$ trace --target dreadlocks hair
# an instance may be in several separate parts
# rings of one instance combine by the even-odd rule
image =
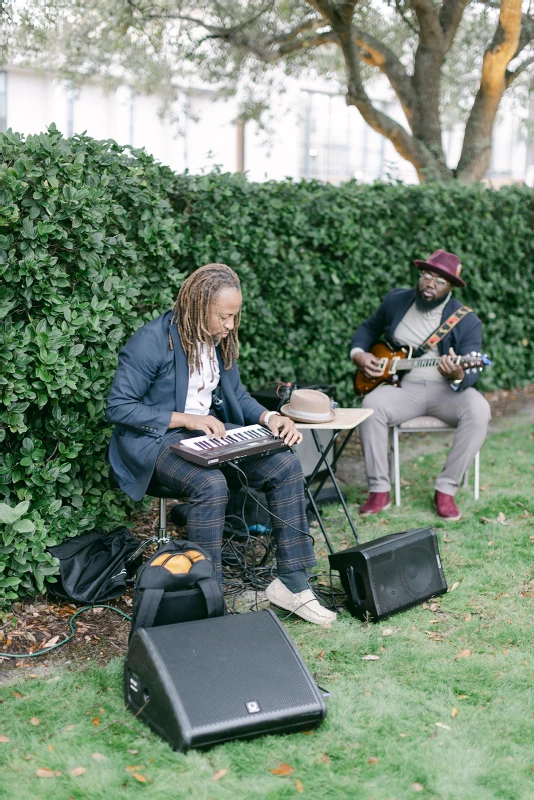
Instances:
[[[185,280],[180,289],[173,310],[171,324],[177,324],[184,351],[188,361],[190,374],[201,369],[201,359],[202,345],[207,345],[209,358],[212,363],[216,358],[214,338],[210,331],[209,311],[212,302],[216,301],[221,291],[227,288],[241,291],[240,281],[236,273],[225,264],[211,263],[197,269]],[[225,338],[220,340],[220,349],[225,369],[230,369],[239,354],[238,332],[240,320],[240,312],[235,318],[234,327]],[[169,343],[173,350],[172,339],[169,332]]]

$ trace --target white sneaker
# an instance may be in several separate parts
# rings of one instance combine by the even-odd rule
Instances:
[[[278,607],[291,612],[312,623],[320,625],[325,625],[330,624],[336,620],[336,613],[332,612],[320,605],[320,604],[310,588],[299,593],[292,593],[283,583],[278,577],[265,589],[265,596],[272,604]]]

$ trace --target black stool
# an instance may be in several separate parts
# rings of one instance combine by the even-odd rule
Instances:
[[[170,537],[167,535],[166,504],[166,499],[175,499],[174,494],[160,486],[153,478],[147,488],[146,495],[159,499],[159,524],[157,540],[158,546],[169,541]],[[109,467],[108,477],[111,488],[116,489],[120,489],[117,479],[112,467]]]

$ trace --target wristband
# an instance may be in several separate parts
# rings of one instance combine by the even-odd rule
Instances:
[[[268,412],[265,417],[263,422],[263,426],[268,427],[268,423],[270,418],[274,415],[281,416],[278,411],[268,411]]]

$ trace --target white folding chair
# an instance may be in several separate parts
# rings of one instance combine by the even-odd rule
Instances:
[[[395,487],[395,506],[401,506],[400,459],[400,453],[399,440],[401,434],[418,433],[445,433],[454,432],[455,428],[451,427],[441,420],[432,416],[419,416],[398,425],[392,426],[391,451],[392,449],[391,470],[391,479]],[[474,499],[479,500],[480,468],[480,450],[475,454],[474,463]],[[465,472],[464,479],[464,486],[468,486],[468,471]]]

